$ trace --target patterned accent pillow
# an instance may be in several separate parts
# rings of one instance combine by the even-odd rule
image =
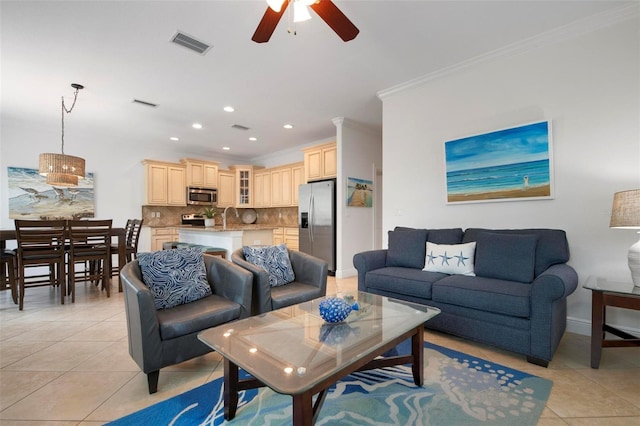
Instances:
[[[470,243],[449,245],[426,242],[426,254],[424,271],[439,272],[449,274],[454,274],[471,276],[475,276],[474,269],[474,260],[475,256],[476,242],[470,242]]]
[[[156,309],[166,309],[198,300],[212,294],[211,288],[208,282],[201,249],[183,248],[169,250],[162,250],[151,253],[139,253],[137,257],[140,265],[144,283],[149,287],[154,297]]]
[[[285,244],[273,246],[243,246],[243,253],[247,261],[266,270],[269,275],[270,287],[276,287],[289,283],[295,280],[295,276],[291,264],[288,251]]]

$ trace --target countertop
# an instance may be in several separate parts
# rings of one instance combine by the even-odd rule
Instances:
[[[272,230],[278,227],[276,226],[270,225],[252,224],[247,225],[228,225],[225,230],[222,226],[217,225],[213,227],[195,226],[183,226],[181,225],[175,226],[175,228],[189,230],[211,232],[243,231],[262,230]]]
[[[213,227],[195,226],[176,224],[178,225],[156,225],[150,226],[144,225],[142,226],[154,229],[161,228],[172,228],[183,229],[202,230],[212,232],[232,231],[249,230],[272,230],[278,228],[297,228],[297,226],[283,226],[277,225],[255,224],[236,224],[228,225],[226,229],[223,229],[221,225],[217,225]]]

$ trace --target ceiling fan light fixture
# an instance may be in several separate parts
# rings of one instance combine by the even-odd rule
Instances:
[[[281,9],[283,4],[284,4],[285,0],[266,0],[266,1],[268,5],[273,11],[278,13]]]
[[[307,1],[295,0],[294,3],[294,17],[293,22],[296,23],[306,21],[312,19],[308,9]]]

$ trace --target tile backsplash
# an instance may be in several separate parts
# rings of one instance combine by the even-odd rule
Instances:
[[[144,221],[144,225],[155,227],[181,225],[181,214],[201,214],[203,210],[203,206],[186,206],[182,207],[160,206],[142,206],[142,217]],[[271,225],[285,227],[297,227],[297,223],[298,207],[275,207],[273,208],[260,208],[254,209],[257,214],[256,224]],[[236,218],[232,208],[228,210],[227,224],[231,225],[238,224],[242,224],[242,212],[247,209],[239,208],[238,211],[240,217]],[[225,208],[218,208],[218,213],[214,216],[216,225],[222,225],[222,213]]]

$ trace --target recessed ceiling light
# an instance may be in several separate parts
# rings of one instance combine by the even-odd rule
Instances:
[[[230,150],[230,147],[224,146],[226,147],[221,148],[226,151]]]
[[[179,138],[177,137],[170,137],[169,139],[173,141],[179,141]]]
[[[229,112],[233,112],[236,110],[231,106],[226,106],[222,109],[224,109],[224,111]]]
[[[257,138],[255,137],[249,137],[249,140],[252,141],[257,141]]]
[[[290,124],[285,124],[283,127],[286,129],[292,129],[294,126]]]
[[[201,129],[203,128],[202,124],[198,123],[194,123],[193,125],[192,123],[192,127],[195,129]]]

